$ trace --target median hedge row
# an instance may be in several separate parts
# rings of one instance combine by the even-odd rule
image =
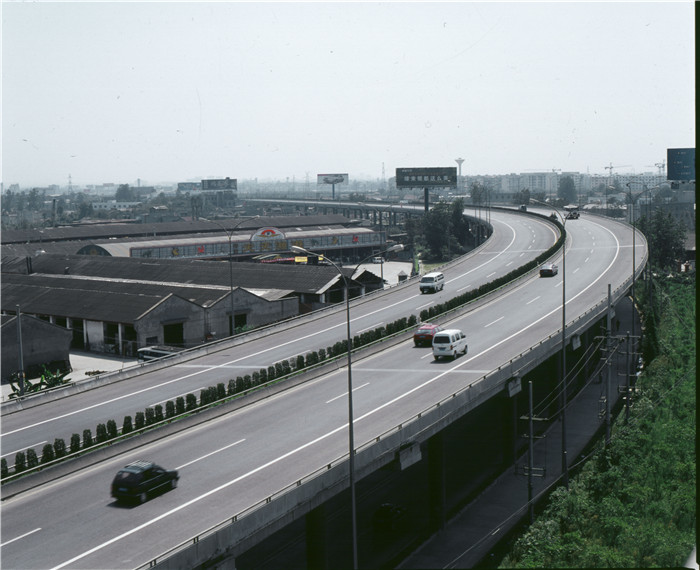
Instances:
[[[298,356],[245,375],[230,379],[227,384],[221,383],[200,390],[199,397],[192,393],[165,402],[165,406],[158,404],[135,413],[134,417],[125,415],[120,431],[114,419],[96,425],[95,436],[90,429],[83,430],[82,437],[78,434],[72,434],[68,449],[65,441],[57,437],[53,444],[45,444],[39,457],[33,448],[16,453],[14,463],[14,474],[18,474],[62,458],[80,453],[102,444],[111,444],[120,438],[158,424],[236,396],[268,383],[341,356],[347,353],[347,339],[327,347]],[[417,325],[417,316],[411,315],[386,325],[354,336],[352,340],[352,348],[356,349]],[[11,475],[7,459],[2,457],[0,477],[4,480]]]
[[[229,380],[227,386],[222,383],[200,390],[199,403],[194,393],[165,402],[165,410],[160,404],[135,413],[133,420],[131,416],[124,417],[120,434],[114,419],[98,425],[94,439],[90,429],[83,430],[82,439],[77,433],[71,436],[69,452],[63,439],[57,438],[53,444],[45,444],[40,459],[32,448],[15,454],[14,474],[18,474],[41,465],[79,453],[100,444],[110,443],[133,432],[138,432],[151,426],[187,414],[246,392],[257,387],[346,354],[348,349],[348,340],[341,340],[330,346],[285,360],[252,373]],[[563,234],[555,244],[532,261],[500,278],[420,312],[420,322],[425,322],[437,316],[457,308],[501,287],[532,270],[549,257],[560,247],[564,239],[563,226],[556,222]],[[352,349],[360,348],[415,326],[419,320],[414,314],[383,326],[355,335],[351,341]],[[7,460],[2,457],[0,477],[3,483],[10,474]]]

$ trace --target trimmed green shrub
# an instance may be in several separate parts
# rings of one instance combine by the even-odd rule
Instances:
[[[56,438],[53,445],[55,457],[59,459],[67,455],[66,444],[64,440],[60,438]]]
[[[289,360],[283,360],[282,363],[283,375],[287,375],[291,373],[291,366]]]
[[[176,414],[176,409],[175,404],[172,400],[168,400],[166,403],[165,408],[165,418],[168,419],[174,417]]]
[[[191,393],[186,395],[186,411],[191,411],[196,409],[197,407],[197,400],[195,395]]]
[[[80,450],[81,441],[80,436],[79,434],[75,433],[71,435],[70,446],[70,452],[71,454],[76,453]]]
[[[217,399],[223,399],[225,398],[227,394],[226,387],[224,383],[218,383],[216,387],[217,397]]]
[[[97,444],[103,443],[103,442],[107,441],[107,433],[106,424],[101,423],[96,426],[96,435],[95,439]]]
[[[199,403],[200,407],[207,405],[209,402],[209,391],[206,387],[200,390],[200,392]]]
[[[145,410],[145,426],[149,426],[156,422],[155,421],[155,411],[153,407],[147,407]]]
[[[116,422],[113,420],[108,420],[106,425],[107,429],[108,439],[113,439],[117,437],[118,435],[118,430]]]
[[[252,375],[252,386],[258,386],[260,383],[260,376],[259,372],[255,371]]]
[[[244,375],[243,381],[244,389],[246,390],[250,389],[252,384],[252,380],[250,375]]]
[[[259,370],[259,382],[260,384],[264,384],[268,382],[267,369],[263,368]]]
[[[83,444],[83,450],[92,446],[94,442],[93,441],[92,433],[90,429],[86,429],[84,430],[83,431],[83,436],[82,440]]]
[[[185,398],[179,395],[176,399],[175,403],[176,415],[180,415],[186,412]]]
[[[279,378],[285,375],[284,371],[283,366],[281,362],[277,362],[279,363],[275,363],[275,378]]]
[[[7,461],[4,457],[0,459],[0,478],[6,478],[9,474],[9,470],[7,462]]]
[[[217,399],[218,394],[217,387],[215,386],[211,386],[207,388],[208,392],[208,395],[209,403],[214,403]]]
[[[296,370],[301,370],[306,367],[305,359],[303,355],[299,355],[296,357],[296,361],[295,366]]]
[[[236,378],[236,393],[241,393],[245,391],[244,379],[240,376]]]
[[[19,473],[26,470],[26,456],[24,452],[17,452],[15,456],[15,473]]]
[[[140,411],[135,414],[134,426],[136,431],[137,430],[142,429],[145,425],[145,413]]]
[[[326,349],[322,348],[318,350],[319,361],[323,361],[327,358],[327,354]]]
[[[155,422],[159,422],[163,421],[164,418],[163,413],[163,407],[161,404],[157,404],[154,408],[154,418]]]
[[[133,425],[131,416],[128,415],[124,417],[122,430],[122,434],[127,434],[132,432],[133,430]]]
[[[54,460],[55,458],[54,450],[53,445],[47,443],[43,446],[41,460],[41,464],[45,464],[50,462]]]
[[[268,381],[273,381],[276,377],[276,370],[274,366],[269,366],[267,369],[267,373]]]
[[[39,465],[39,460],[35,451],[33,448],[27,450],[26,454],[27,462],[27,469],[31,469]]]

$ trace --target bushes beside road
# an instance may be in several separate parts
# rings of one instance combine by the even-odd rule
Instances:
[[[638,381],[628,424],[620,415],[614,427],[610,446],[606,449],[602,443],[578,475],[572,479],[569,492],[561,488],[552,493],[546,510],[516,542],[511,552],[501,563],[501,568],[566,567],[682,567],[696,543],[696,316],[695,273],[690,276],[654,279],[650,294],[639,286],[645,334],[644,354],[650,359]]]

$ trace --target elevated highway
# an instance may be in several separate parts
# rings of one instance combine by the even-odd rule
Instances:
[[[313,512],[347,487],[346,371],[342,368],[265,399],[117,457],[108,458],[67,478],[59,479],[3,501],[2,564],[14,568],[132,568],[149,562],[180,543],[187,544],[204,530],[223,522],[217,531],[201,537],[196,547],[177,555],[208,557],[214,553],[235,555],[294,519]],[[469,353],[453,362],[435,362],[427,349],[415,349],[408,337],[355,362],[353,367],[355,414],[356,465],[359,479],[398,462],[399,469],[421,461],[420,446],[452,423],[507,390],[509,380],[532,370],[560,348],[562,275],[547,280],[534,274],[500,294],[449,318],[449,325],[463,329],[469,338]],[[217,352],[59,400],[3,416],[3,455],[9,444],[23,448],[25,441],[58,437],[142,406],[146,394],[154,402],[194,390],[193,384],[211,385],[245,369],[257,369],[274,361],[300,353],[307,338],[344,338],[345,314],[331,311],[325,316]],[[511,270],[556,241],[556,231],[546,221],[519,214],[493,211],[494,236],[483,247],[457,264],[444,268],[448,284],[442,294],[421,297],[414,282],[353,304],[351,311],[354,332],[422,307]],[[567,225],[567,336],[582,334],[608,311],[608,289],[614,302],[626,294],[632,274],[632,234],[628,226],[606,219],[586,217]],[[131,460],[144,457],[181,470],[181,487],[134,509],[118,507],[108,496],[108,485],[117,468]],[[635,267],[639,273],[647,257],[644,239],[637,233]],[[195,565],[192,558],[174,558],[176,564]]]

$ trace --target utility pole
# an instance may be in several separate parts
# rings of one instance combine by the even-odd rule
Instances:
[[[24,379],[25,373],[24,373],[23,350],[22,342],[21,319],[21,314],[20,307],[19,305],[16,306],[17,324],[17,331],[18,349],[19,353],[18,357],[19,365],[19,375],[20,397],[24,396]]]

